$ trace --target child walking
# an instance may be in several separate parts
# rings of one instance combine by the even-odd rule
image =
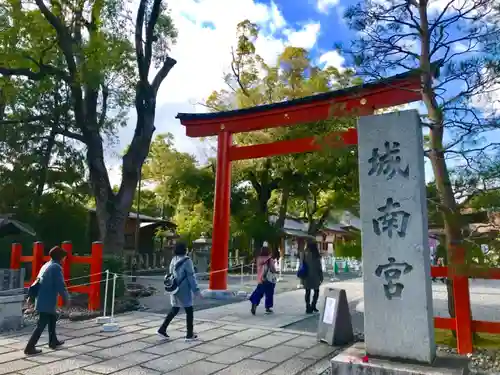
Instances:
[[[265,242],[257,259],[257,278],[258,284],[249,299],[251,303],[251,313],[255,315],[257,307],[260,303],[261,299],[265,296],[265,308],[266,314],[272,313],[274,292],[276,281],[276,268],[273,260],[271,256],[269,248]]]

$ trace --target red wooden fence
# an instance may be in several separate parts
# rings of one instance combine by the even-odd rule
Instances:
[[[103,246],[101,242],[93,242],[90,256],[78,256],[72,254],[72,244],[68,241],[64,241],[61,246],[67,254],[62,266],[65,280],[69,291],[77,293],[88,294],[88,309],[93,311],[100,310],[100,293],[102,276],[103,252]],[[22,263],[32,262],[31,282],[25,282],[25,286],[29,286],[36,278],[43,264],[51,258],[44,255],[44,247],[42,242],[35,242],[33,246],[33,255],[23,256],[21,244],[17,243],[12,244],[10,269],[20,269]],[[80,282],[84,279],[75,280],[75,285],[71,285],[71,264],[90,264],[90,275],[88,283]],[[60,299],[59,306],[62,302]],[[78,285],[80,284],[88,284],[86,285]]]
[[[432,277],[450,278],[453,282],[453,294],[455,305],[455,318],[434,317],[434,327],[442,329],[455,330],[457,339],[457,350],[459,354],[465,354],[473,352],[473,332],[479,332],[500,334],[500,322],[472,320],[469,287],[469,277],[472,276],[476,278],[500,280],[500,268],[486,268],[478,266],[465,266],[465,260],[466,256],[464,248],[457,246],[452,253],[454,257],[451,261],[449,267],[431,267],[431,273]]]

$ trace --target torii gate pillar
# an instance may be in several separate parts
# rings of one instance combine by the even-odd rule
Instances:
[[[209,289],[214,291],[227,289],[228,249],[229,243],[230,203],[231,197],[231,161],[229,155],[229,151],[232,144],[232,134],[227,131],[221,131],[218,135],[217,159],[215,189],[213,219],[213,228],[210,272],[217,271],[211,274],[209,284]]]

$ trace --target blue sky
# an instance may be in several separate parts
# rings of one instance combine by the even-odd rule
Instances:
[[[178,41],[170,53],[178,62],[163,84],[158,95],[156,125],[157,133],[170,132],[174,134],[176,148],[182,151],[194,153],[200,161],[213,154],[213,144],[186,137],[183,128],[175,118],[177,112],[204,112],[204,108],[196,104],[204,101],[212,91],[224,88],[222,77],[229,68],[231,47],[235,44],[236,23],[248,18],[261,26],[262,33],[256,43],[257,52],[269,62],[273,61],[285,46],[291,45],[308,49],[315,62],[321,65],[330,65],[340,68],[349,66],[345,59],[334,50],[334,43],[339,42],[348,43],[355,35],[347,26],[343,19],[344,10],[357,0],[175,0],[168,0],[167,4],[171,8],[173,18],[179,32]],[[119,132],[119,144],[111,148],[108,157],[108,164],[113,182],[119,181],[119,161],[116,157],[131,140],[135,123],[135,112],[131,111],[129,125]],[[434,0],[434,5],[439,6],[441,0]]]

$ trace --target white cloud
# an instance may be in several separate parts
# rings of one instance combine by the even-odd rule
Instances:
[[[302,30],[287,30],[283,33],[287,36],[288,40],[288,44],[294,47],[299,47],[303,48],[308,49],[312,48],[316,43],[320,30],[320,23],[310,23],[303,26]]]
[[[443,10],[447,7],[450,2],[450,0],[430,0],[428,4],[428,7],[429,11],[434,11],[439,12]],[[465,6],[465,2],[468,0],[454,0],[451,5],[451,6],[448,7],[448,12],[453,12],[455,8],[456,9],[460,9]],[[468,8],[463,8],[466,9]]]
[[[173,133],[175,137],[174,144],[177,149],[196,154],[199,159],[206,159],[207,155],[211,155],[210,147],[204,145],[197,139],[189,138],[184,135],[184,128],[175,117],[176,112],[204,112],[206,108],[188,103],[200,103],[210,95],[212,91],[224,88],[223,74],[229,70],[231,48],[236,42],[236,28],[238,23],[246,19],[256,23],[263,28],[255,43],[257,51],[268,63],[275,63],[277,57],[287,44],[308,49],[312,48],[316,43],[320,29],[319,23],[313,22],[305,25],[299,30],[289,27],[281,11],[273,1],[268,5],[258,3],[254,0],[170,0],[168,3],[174,23],[179,33],[177,43],[172,49],[170,55],[178,61],[161,86],[157,99],[157,109],[155,125],[158,133],[168,131]],[[130,125],[120,131],[120,143],[118,153],[125,148],[132,138],[135,121],[130,121]],[[116,158],[110,157],[109,164],[114,184],[119,180]],[[160,107],[169,107],[168,111],[161,111]],[[282,34],[282,38],[275,36]]]
[[[327,14],[329,13],[330,9],[339,4],[339,0],[318,0],[317,3],[317,7],[318,11],[322,13]]]
[[[273,62],[286,44],[309,49],[315,45],[320,29],[319,23],[312,23],[304,25],[302,29],[298,30],[287,28],[287,23],[279,9],[273,1],[269,6],[249,0],[171,0],[168,4],[172,11],[172,16],[179,33],[177,44],[172,48],[171,55],[178,62],[164,82],[157,97],[160,103],[198,101],[206,97],[213,91],[224,87],[222,76],[229,68],[231,47],[235,45],[237,24],[246,19],[256,23],[262,27],[262,31],[256,42],[257,52],[269,62]],[[272,35],[277,31],[282,31],[287,39],[281,39]],[[267,29],[272,32],[266,34]]]
[[[500,116],[500,80],[497,78],[495,73],[483,70],[483,76],[487,77],[491,77],[491,79],[487,80],[488,84],[480,88],[482,90],[472,97],[471,102],[472,106],[483,112],[486,117]]]
[[[334,50],[326,52],[319,57],[319,62],[320,64],[324,64],[324,67],[334,67],[340,70],[340,71],[344,69],[343,65],[345,62],[345,58],[339,54],[339,52],[335,50]]]
[[[271,17],[272,21],[270,27],[272,32],[274,32],[286,26],[286,22],[281,12],[278,8],[276,4],[273,2],[271,2]]]
[[[158,97],[159,103],[198,101],[207,96],[214,90],[222,89],[223,85],[222,76],[228,69],[230,61],[230,52],[236,41],[236,28],[238,23],[246,19],[263,26],[265,30],[279,30],[287,25],[280,11],[273,2],[270,6],[255,3],[251,0],[171,0],[168,4],[172,11],[172,16],[179,33],[177,44],[172,48],[171,55],[178,62],[161,87]],[[276,38],[263,36],[259,38],[256,44],[259,51],[263,56],[275,57],[283,47],[283,43]]]

